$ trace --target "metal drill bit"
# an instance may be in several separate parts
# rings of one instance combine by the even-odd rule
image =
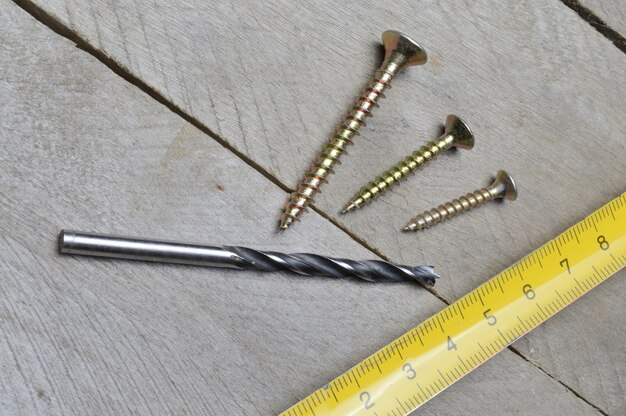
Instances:
[[[494,180],[488,187],[479,189],[430,210],[426,211],[412,219],[403,230],[406,231],[415,231],[424,229],[450,218],[461,213],[477,207],[489,201],[496,199],[516,200],[518,194],[517,187],[513,179],[506,171],[498,171]]]
[[[261,271],[288,271],[309,276],[315,275],[337,278],[354,277],[373,282],[421,282],[428,285],[433,285],[438,277],[431,266],[419,266],[413,267],[393,264],[378,260],[364,260],[358,261],[339,258],[333,258],[307,253],[286,254],[272,251],[258,251],[250,248],[234,246],[226,246],[216,247],[197,244],[164,241],[62,230],[59,236],[59,253],[145,261]]]
[[[345,206],[341,213],[346,213],[363,206],[369,203],[396,184],[405,179],[411,174],[438,156],[438,154],[452,147],[466,149],[472,149],[474,145],[474,137],[469,127],[466,123],[457,116],[453,115],[448,115],[445,124],[445,131],[441,136],[434,140],[430,141],[407,157],[386,171],[381,175],[360,189]]]
[[[291,194],[285,206],[279,222],[279,229],[284,230],[290,227],[302,214],[308,205],[313,202],[313,197],[318,191],[320,186],[327,181],[326,177],[333,172],[334,166],[339,163],[339,159],[354,137],[358,135],[358,129],[365,124],[365,119],[370,116],[373,109],[378,106],[378,100],[384,96],[383,92],[387,88],[394,77],[408,67],[426,63],[427,59],[426,53],[422,47],[404,35],[396,31],[385,31],[382,36],[382,41],[386,51],[384,62],[362,93],[356,100],[355,104],[339,126],[331,140],[326,144],[297,187],[295,192]]]

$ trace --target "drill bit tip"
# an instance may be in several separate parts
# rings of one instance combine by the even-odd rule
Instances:
[[[63,230],[59,236],[59,253],[146,261],[216,267],[228,267],[243,270],[250,270],[270,272],[289,271],[302,276],[322,276],[334,278],[358,278],[372,282],[420,282],[432,286],[438,277],[431,265],[409,266],[394,264],[381,260],[355,260],[328,257],[309,253],[295,253],[291,254],[269,251],[263,251],[237,246],[210,246],[191,243],[179,243],[170,241],[150,240],[132,237],[124,237],[102,234],[77,232]]]
[[[412,272],[417,276],[418,274],[420,277],[413,279],[416,281],[420,281],[425,284],[429,286],[434,286],[437,278],[438,280],[440,277],[434,270],[434,266],[417,266],[412,268]]]

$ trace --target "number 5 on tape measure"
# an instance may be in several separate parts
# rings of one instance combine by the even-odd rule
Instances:
[[[626,265],[626,197],[625,193],[473,291],[413,329],[283,413],[287,416],[330,415],[406,415],[430,399],[606,279]]]

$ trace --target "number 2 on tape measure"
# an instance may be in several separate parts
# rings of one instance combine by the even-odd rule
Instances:
[[[461,378],[626,265],[626,197],[625,193],[468,294],[410,331],[286,411],[283,416],[334,415],[406,415]]]

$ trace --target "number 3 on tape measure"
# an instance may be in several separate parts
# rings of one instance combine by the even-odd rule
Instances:
[[[288,416],[337,415],[405,415],[421,405],[519,338],[606,279],[626,265],[626,194],[623,194],[559,236],[518,262],[339,377],[330,383],[328,389],[320,389],[282,414]],[[404,357],[411,357],[410,363]]]

